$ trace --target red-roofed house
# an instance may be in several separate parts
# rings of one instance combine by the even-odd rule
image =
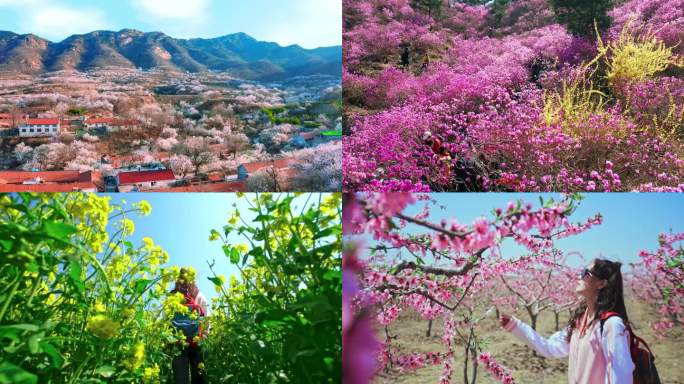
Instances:
[[[175,176],[171,170],[150,170],[152,171],[121,172],[117,175],[117,179],[119,192],[139,191],[170,187],[171,184],[176,181]]]
[[[19,126],[19,133],[20,137],[51,137],[59,135],[60,131],[60,120],[57,118],[53,118],[33,119],[29,118]]]
[[[293,160],[293,159],[286,158],[282,159],[268,161],[248,163],[242,164],[238,167],[238,180],[246,180],[250,175],[255,173],[263,169],[274,168],[277,170],[287,170],[290,166]]]
[[[93,192],[97,192],[97,187],[93,179],[93,173],[90,171],[82,173],[78,171],[47,171],[41,172],[19,171],[0,171],[0,192],[20,192],[24,191],[39,192],[69,192],[74,191]]]
[[[246,184],[244,181],[235,181],[233,182],[229,182],[205,184],[194,185],[172,188],[165,188],[153,190],[149,192],[248,192]]]

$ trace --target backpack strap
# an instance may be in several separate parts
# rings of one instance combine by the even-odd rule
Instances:
[[[640,337],[636,336],[628,323],[625,323],[625,327],[629,333],[629,339],[630,351],[634,356],[634,353],[637,349],[639,344],[643,344],[653,358],[655,356],[648,345],[645,340]],[[620,314],[616,312],[605,312],[600,315],[601,336],[603,331],[603,326],[606,320],[612,317],[616,316],[620,316]]]
[[[616,316],[620,317],[620,314],[616,312],[608,311],[606,312],[602,312],[599,317],[600,321],[600,333],[602,336],[605,321],[612,317]],[[631,336],[631,330],[628,325],[629,324],[625,324],[625,326],[629,331]]]
[[[188,295],[185,296],[186,302],[186,304],[190,309],[192,311],[194,310],[198,312],[200,316],[205,316],[205,314],[204,310],[200,305],[196,303],[194,299]]]

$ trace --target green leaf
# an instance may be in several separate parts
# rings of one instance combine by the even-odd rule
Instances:
[[[232,248],[231,252],[230,253],[230,260],[232,264],[238,264],[240,260],[240,256],[239,252],[236,248]]]
[[[147,279],[140,279],[136,281],[134,289],[136,293],[141,294],[146,290],[151,280]]]
[[[37,376],[17,366],[6,361],[0,364],[0,384],[36,384],[38,379]]]
[[[262,324],[264,327],[271,328],[278,328],[286,323],[276,320],[267,320],[262,323]]]
[[[73,234],[77,231],[76,227],[68,224],[57,222],[45,221],[42,225],[41,232],[52,238],[64,241],[68,241],[69,236]]]
[[[338,233],[334,230],[337,228],[333,227],[330,227],[316,233],[315,233],[314,237],[315,239],[324,238]]]
[[[86,289],[81,276],[82,270],[81,264],[77,261],[73,260],[70,263],[70,269],[69,275],[72,283],[79,293],[83,293]]]
[[[339,271],[329,270],[324,273],[323,278],[324,280],[333,281],[337,280],[341,280],[341,272]]]
[[[114,367],[105,365],[98,368],[95,372],[96,373],[106,378],[108,378],[112,376],[116,371]]]
[[[212,281],[216,286],[222,286],[223,283],[222,282],[219,278],[215,277],[208,277],[208,280]]]
[[[42,333],[36,333],[38,334],[34,334],[29,338],[28,343],[29,350],[31,354],[37,354],[40,350],[39,343],[42,338]]]
[[[316,355],[319,351],[315,349],[309,349],[307,350],[303,350],[299,351],[293,355],[290,356],[291,361],[296,362],[297,359],[301,357],[308,357]]]
[[[8,328],[23,330],[34,332],[38,331],[39,330],[39,326],[32,324],[12,324],[14,325],[10,325],[0,326],[0,332],[5,329],[10,329]]]
[[[269,222],[274,220],[275,218],[275,217],[271,215],[267,215],[261,214],[257,216],[253,221],[260,222]]]
[[[64,362],[64,359],[61,354],[57,351],[55,347],[49,343],[45,341],[41,341],[40,346],[41,350],[47,354],[51,358],[53,365],[53,367],[57,368],[61,368]]]
[[[13,241],[12,240],[4,239],[0,239],[0,246],[1,246],[3,250],[8,252],[12,249],[13,243]]]

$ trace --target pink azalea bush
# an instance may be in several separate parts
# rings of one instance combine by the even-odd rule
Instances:
[[[347,0],[344,12],[345,21],[344,96],[350,108],[343,158],[344,190],[351,191],[598,191],[684,191],[684,80],[674,67],[654,79],[607,88],[601,85],[601,63],[589,68],[582,67],[597,55],[596,41],[570,35],[563,26],[557,24],[547,3],[541,0],[518,0],[507,7],[499,23],[494,21],[489,6],[470,6],[458,3],[445,9],[438,20],[411,8],[409,0]],[[638,18],[640,27],[651,27],[668,46],[676,46],[681,36],[682,9],[680,1],[628,1],[610,12],[616,22],[603,39],[609,42],[630,18]],[[562,113],[551,123],[548,118],[548,98],[561,93],[575,78],[604,99],[602,105],[579,119]],[[445,160],[421,140],[426,131],[439,138],[450,156]],[[399,63],[403,45],[409,47],[410,64],[405,69]],[[424,31],[427,37],[417,38],[412,31]],[[421,65],[425,53],[432,59]]]
[[[635,23],[637,28],[643,32],[647,32],[652,31],[664,42],[669,46],[676,48],[680,54],[684,52],[684,6],[684,0],[630,0],[615,8],[610,14],[613,18],[614,24],[609,33],[613,36],[618,36],[625,23],[631,20]]]

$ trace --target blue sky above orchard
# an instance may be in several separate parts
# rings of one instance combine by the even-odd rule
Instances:
[[[306,48],[341,45],[341,1],[336,0],[164,0],[0,0],[0,29],[22,34],[32,33],[52,41],[60,41],[73,34],[82,34],[98,30],[119,30],[127,28],[140,30],[146,32],[159,31],[176,38],[211,38],[239,32],[244,32],[259,40],[276,42],[282,45],[298,44]]]

